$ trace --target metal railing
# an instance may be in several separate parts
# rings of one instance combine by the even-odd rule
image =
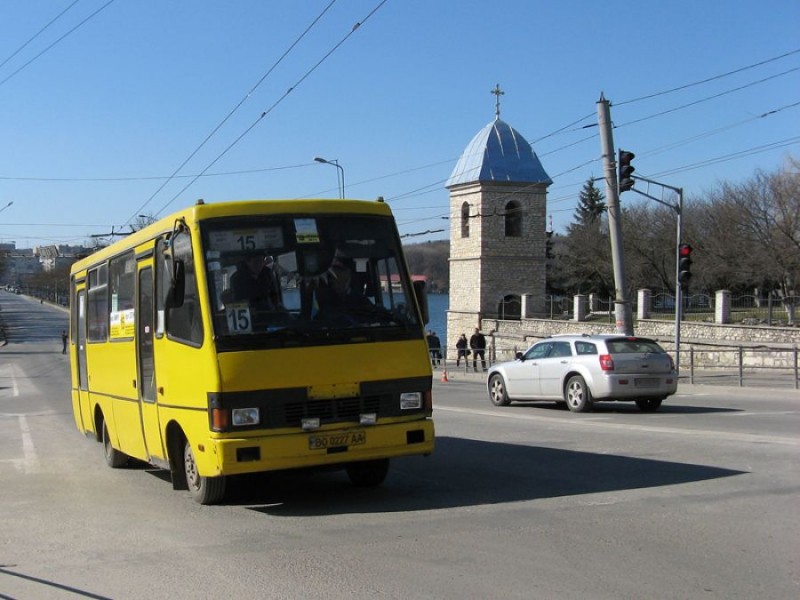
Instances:
[[[746,387],[787,388],[800,389],[800,352],[796,346],[791,348],[759,347],[717,348],[699,349],[692,347],[682,352],[679,374],[681,380],[691,384]],[[434,376],[438,373],[479,376],[483,375],[480,360],[477,361],[477,371],[473,365],[473,355],[457,362],[453,356],[446,356],[439,362],[433,364]],[[522,347],[500,351],[489,345],[486,350],[486,359],[487,369],[496,363],[514,359],[516,351],[525,351]]]

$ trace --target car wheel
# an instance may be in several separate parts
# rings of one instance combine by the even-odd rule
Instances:
[[[591,411],[593,402],[591,393],[582,376],[578,375],[573,375],[567,382],[564,392],[565,400],[570,411],[575,412],[587,412]]]
[[[104,453],[106,464],[112,468],[120,468],[124,466],[128,463],[128,456],[115,448],[111,445],[109,433],[104,419],[103,421],[102,426],[102,441],[104,448]]]
[[[510,400],[508,397],[504,380],[500,374],[494,373],[489,380],[489,397],[493,405],[498,406],[506,406],[510,404]]]
[[[193,499],[200,504],[207,505],[216,503],[222,500],[225,494],[226,480],[224,476],[212,477],[201,476],[198,471],[196,462],[189,442],[187,441],[184,447],[184,471],[186,475],[186,482]]]
[[[642,398],[635,401],[639,409],[643,412],[653,412],[657,411],[663,402],[663,398]]]
[[[346,466],[346,471],[352,483],[357,487],[375,487],[381,484],[385,479],[388,473],[390,463],[389,459],[379,459],[349,463]]]

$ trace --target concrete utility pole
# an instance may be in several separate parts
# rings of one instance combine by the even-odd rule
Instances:
[[[616,169],[616,157],[614,149],[609,103],[601,92],[601,97],[597,104],[599,133],[600,133],[602,154],[604,164],[610,240],[615,284],[615,318],[617,332],[627,335],[634,335],[631,303],[627,296],[627,286],[624,267],[622,230]]]

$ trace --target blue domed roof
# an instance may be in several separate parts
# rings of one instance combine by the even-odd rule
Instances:
[[[469,144],[456,165],[447,182],[446,187],[469,183],[482,182],[544,183],[550,186],[552,182],[530,145],[516,130],[498,118],[480,131]]]

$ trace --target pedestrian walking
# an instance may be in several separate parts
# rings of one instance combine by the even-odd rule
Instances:
[[[456,343],[457,359],[457,367],[460,366],[460,360],[463,358],[468,366],[468,361],[467,357],[469,353],[468,347],[468,341],[465,334],[466,333],[462,333]]]
[[[62,340],[62,354],[66,354],[67,350],[67,344],[68,338],[66,330],[62,330],[61,338]]]
[[[436,366],[441,364],[442,355],[441,350],[441,342],[435,331],[428,330],[426,338],[428,344],[430,357],[432,366]]]
[[[480,333],[480,329],[476,327],[473,334],[470,339],[469,343],[473,356],[473,368],[477,373],[477,361],[479,355],[480,357],[482,370],[486,372],[486,362],[485,358],[486,340],[484,335]]]

